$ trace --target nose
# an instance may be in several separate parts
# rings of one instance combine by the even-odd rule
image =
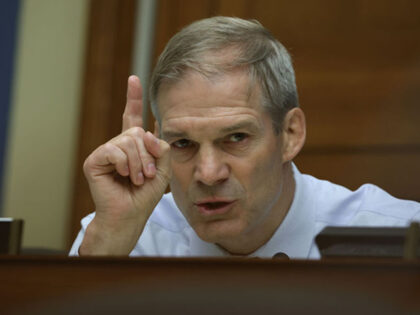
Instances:
[[[201,146],[197,154],[197,158],[194,173],[194,179],[199,182],[208,186],[216,185],[221,183],[228,179],[230,172],[230,168],[225,162],[223,158],[223,152],[221,152],[216,148],[209,146]]]

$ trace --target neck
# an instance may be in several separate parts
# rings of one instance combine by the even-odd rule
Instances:
[[[291,162],[284,164],[282,186],[280,192],[276,200],[274,200],[268,213],[256,227],[252,230],[243,235],[238,239],[221,243],[217,245],[232,255],[249,255],[267,243],[271,238],[284,220],[290,208],[294,198],[295,190],[295,182]]]

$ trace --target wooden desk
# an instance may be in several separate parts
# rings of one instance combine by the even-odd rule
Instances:
[[[0,259],[0,287],[1,315],[10,312],[44,314],[160,314],[168,313],[177,314],[282,314],[320,313],[329,314],[378,314],[389,314],[420,313],[420,263],[389,260],[281,261],[257,259],[170,259],[148,258],[123,259],[111,258],[25,257],[2,257]]]

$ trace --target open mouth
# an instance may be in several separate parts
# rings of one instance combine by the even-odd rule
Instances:
[[[226,206],[230,204],[232,202],[208,202],[206,203],[202,203],[197,205],[200,207],[206,208],[205,209],[210,211],[212,210],[216,210]]]
[[[213,215],[220,215],[225,213],[229,211],[234,203],[234,201],[216,201],[212,202],[205,202],[197,203],[195,204],[201,214],[208,216]]]

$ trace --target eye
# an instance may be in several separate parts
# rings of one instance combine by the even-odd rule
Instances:
[[[189,140],[185,139],[182,139],[175,141],[171,144],[174,148],[179,149],[184,149],[192,146],[192,142]]]
[[[228,141],[233,143],[237,143],[245,140],[248,136],[247,134],[243,133],[234,133],[228,137]]]

